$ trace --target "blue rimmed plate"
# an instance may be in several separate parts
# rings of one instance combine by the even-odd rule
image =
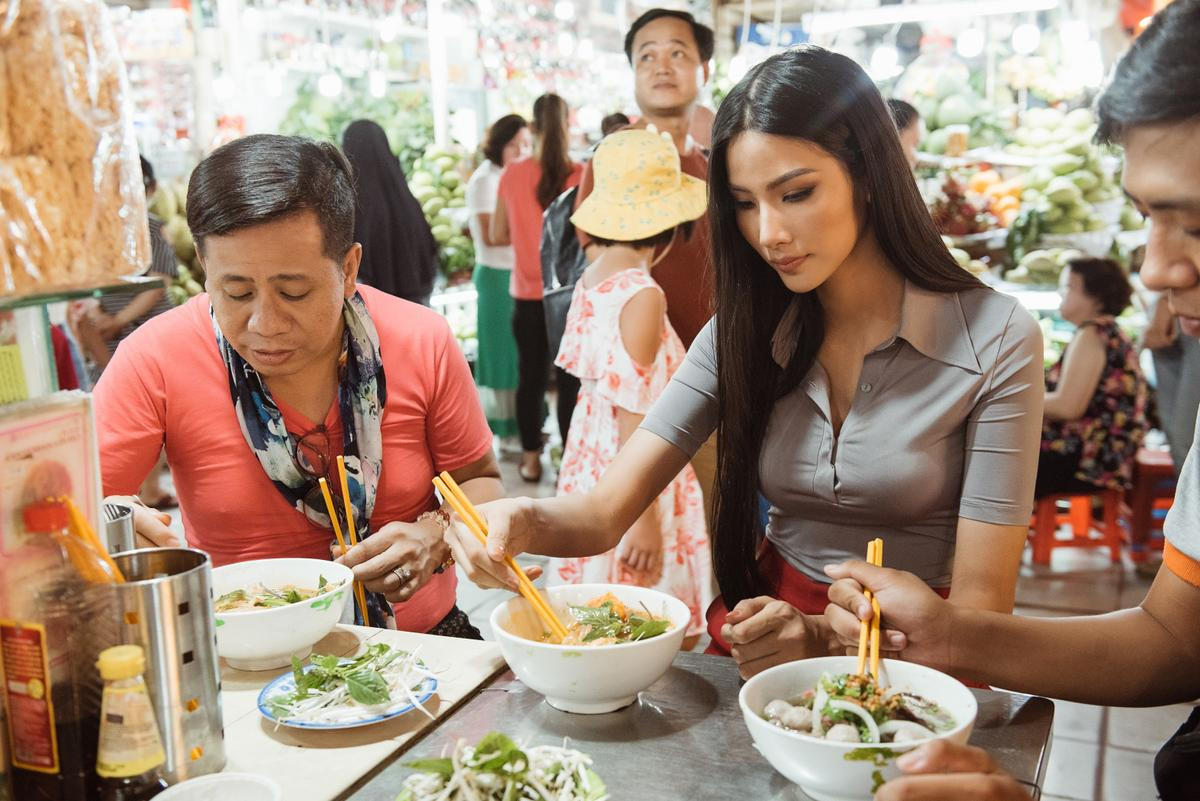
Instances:
[[[269,701],[276,697],[292,693],[296,687],[294,674],[290,671],[269,682],[259,694],[257,701],[258,709],[262,716],[273,723],[294,728],[314,730],[337,730],[355,728],[374,724],[401,716],[417,708],[407,698],[397,699],[395,703],[382,711],[374,710],[368,712],[364,709],[364,717],[337,722],[325,723],[295,721],[278,717],[270,710]],[[430,699],[437,690],[438,682],[436,678],[428,676],[412,691],[421,705]],[[312,669],[313,665],[305,665],[303,669],[306,673]]]

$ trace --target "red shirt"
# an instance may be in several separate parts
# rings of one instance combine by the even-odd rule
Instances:
[[[210,553],[214,566],[260,558],[297,557],[328,559],[332,532],[312,525],[279,494],[244,439],[230,396],[225,365],[218,352],[205,294],[138,327],[120,346],[97,386],[94,397],[105,494],[134,494],[153,465],[164,440],[189,545]],[[431,480],[438,471],[458,469],[483,457],[492,446],[492,436],[478,401],[469,368],[444,318],[428,309],[360,284],[359,289],[378,331],[387,384],[387,400],[382,421],[383,463],[371,525],[372,532],[392,521],[410,522],[435,505]],[[402,630],[429,631],[455,604],[456,576],[452,570],[436,576],[409,601],[395,606],[397,625]],[[316,428],[316,424],[280,403],[286,428],[298,438]],[[324,420],[332,450],[340,452],[343,432],[336,399]]]
[[[540,246],[544,211],[537,198],[537,185],[542,175],[541,164],[533,157],[527,157],[507,166],[501,176],[499,187],[499,198],[504,201],[510,236],[515,255],[515,266],[510,279],[510,294],[517,300],[540,300],[544,297],[540,257]],[[577,185],[583,170],[581,165],[575,164],[560,192]]]

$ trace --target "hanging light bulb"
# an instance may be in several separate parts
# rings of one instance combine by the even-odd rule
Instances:
[[[388,83],[386,73],[380,69],[372,69],[368,74],[368,87],[371,97],[380,98],[384,97],[387,91]]]
[[[876,81],[886,80],[895,76],[900,71],[899,62],[899,54],[896,48],[889,44],[883,44],[876,48],[871,57],[868,73]]]
[[[282,97],[284,90],[284,72],[282,68],[276,67],[271,67],[267,73],[265,83],[265,90],[269,97]]]
[[[213,95],[220,101],[228,101],[232,99],[236,93],[237,89],[236,84],[232,78],[226,74],[222,74],[213,81]]]
[[[576,11],[574,3],[569,0],[559,0],[554,7],[555,16],[558,20],[566,22],[573,19]]]
[[[395,40],[398,34],[398,23],[394,17],[388,16],[381,21],[379,29],[379,35],[382,42],[389,43]]]
[[[1040,31],[1035,23],[1024,23],[1015,27],[1011,39],[1012,48],[1015,52],[1022,55],[1027,55],[1036,51],[1040,43]]]
[[[343,86],[343,82],[341,77],[336,71],[330,70],[322,74],[318,81],[318,90],[321,95],[325,97],[332,98],[337,96],[341,93]]]
[[[961,32],[957,38],[956,47],[958,54],[965,59],[972,59],[978,57],[983,51],[985,44],[985,37],[983,32],[979,28],[971,27]]]

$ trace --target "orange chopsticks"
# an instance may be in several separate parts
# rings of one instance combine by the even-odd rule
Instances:
[[[125,583],[126,579],[119,567],[109,554],[106,545],[100,541],[97,535],[70,496],[65,495],[55,499],[64,505],[68,513],[71,532],[94,552],[96,556],[104,562],[112,573],[112,577],[115,583]],[[104,576],[91,576],[91,568],[84,570],[86,578],[91,581],[103,581]],[[78,566],[87,564],[72,556],[72,560]]]
[[[340,551],[340,555],[344,556],[347,551],[347,545],[342,533],[336,508],[326,479],[321,476],[319,483]],[[342,483],[344,503],[346,507],[348,531],[352,544],[356,544],[356,536],[353,527],[353,513],[349,504],[349,496],[343,458],[338,456],[339,474]],[[352,591],[364,625],[368,625],[368,617],[365,599],[365,592],[360,582],[354,581]]]
[[[863,621],[861,625],[858,652],[857,674],[865,676],[868,654],[868,643],[870,652],[870,674],[877,683],[880,654],[880,609],[877,600],[871,590],[865,590],[865,595],[871,603],[873,615],[871,621]],[[882,566],[883,539],[877,538],[868,544],[867,555],[867,563],[877,566]]]
[[[482,517],[448,472],[443,472],[432,480],[434,485],[480,542],[485,545],[487,541],[487,527]],[[561,640],[567,636],[567,629],[553,612],[549,605],[512,557],[506,557],[505,561],[515,573],[518,579],[519,590],[552,633]]]

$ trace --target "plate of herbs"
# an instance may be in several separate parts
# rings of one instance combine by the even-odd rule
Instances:
[[[292,671],[269,682],[258,695],[258,709],[265,718],[279,725],[305,729],[332,730],[360,727],[395,718],[417,709],[431,718],[432,714],[422,706],[436,691],[439,682],[417,654],[384,644],[369,645],[360,655],[350,658],[318,654],[311,655],[307,666],[293,656]]]

